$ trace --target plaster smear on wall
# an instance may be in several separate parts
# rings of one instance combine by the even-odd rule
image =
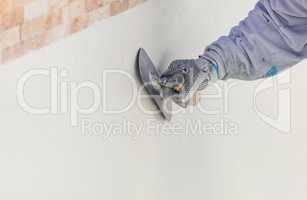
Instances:
[[[0,0],[0,63],[4,63],[10,60],[25,54],[32,50],[45,46],[57,40],[73,33],[78,32],[92,24],[93,22],[113,16],[137,5],[143,2],[145,0]]]

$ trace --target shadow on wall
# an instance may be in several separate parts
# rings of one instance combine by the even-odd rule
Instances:
[[[0,64],[4,63],[27,53],[31,50],[45,46],[57,40],[86,28],[94,22],[100,20],[116,15],[145,1],[146,0],[48,0],[44,1],[40,0],[0,0]]]

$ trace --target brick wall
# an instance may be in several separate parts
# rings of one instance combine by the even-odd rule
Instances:
[[[0,0],[0,64],[1,64],[25,54],[33,50],[47,45],[59,39],[79,31],[87,27],[96,21],[110,17],[122,12],[143,2],[145,0]]]

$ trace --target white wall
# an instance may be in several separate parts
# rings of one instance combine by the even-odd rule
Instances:
[[[276,102],[280,102],[282,106],[276,118],[284,120],[277,123],[269,118],[264,120],[256,111],[253,100],[256,88],[272,83],[229,81],[224,86],[235,85],[227,97],[212,98],[209,94],[215,94],[218,86],[209,88],[202,102],[205,107],[219,110],[219,114],[202,113],[198,108],[186,113],[181,112],[175,115],[171,123],[165,122],[157,115],[144,114],[136,103],[129,111],[119,114],[105,114],[101,110],[89,115],[79,115],[77,126],[71,126],[70,112],[64,113],[37,115],[25,112],[18,102],[16,88],[19,80],[26,73],[35,69],[48,70],[55,66],[66,69],[69,75],[61,80],[69,85],[87,80],[101,85],[101,74],[108,69],[124,70],[135,79],[134,62],[137,49],[141,46],[146,48],[154,60],[163,69],[172,59],[196,57],[207,45],[219,36],[227,33],[232,26],[238,23],[255,4],[254,0],[242,0],[235,2],[223,0],[208,1],[198,0],[152,0],[121,15],[99,23],[82,32],[1,67],[0,82],[1,99],[0,110],[1,129],[0,134],[0,199],[127,199],[132,200],[155,199],[208,199],[212,200],[247,199],[307,199],[307,157],[305,112],[307,97],[305,93],[307,68],[304,68],[305,62],[294,68],[291,73],[291,79],[280,93],[270,89],[258,94],[257,105],[261,113],[276,113]],[[107,91],[101,89],[102,96],[108,98],[108,109],[120,108],[128,104],[137,83],[123,76],[113,76],[108,78]],[[192,131],[173,135],[171,130],[158,131],[145,124],[149,123],[160,127],[163,125],[188,127],[187,123],[199,120],[205,125],[219,125],[222,119],[238,128],[234,135],[212,135],[208,132],[197,131],[195,136],[188,136]],[[137,136],[105,136],[106,130],[91,136],[81,129],[83,119],[110,126],[126,121],[144,128],[139,131],[132,130],[128,132]],[[28,103],[38,106],[50,105],[49,77],[35,76],[25,85],[25,95]],[[83,89],[79,95],[81,105],[90,105],[93,99],[89,90]],[[286,112],[290,105],[292,124],[290,131],[282,132],[288,129],[289,120]],[[143,100],[146,109],[155,109],[149,100]],[[228,102],[229,108],[225,113],[223,108],[224,102]],[[287,74],[283,74],[278,79],[287,81]],[[291,89],[291,102],[287,102],[289,89]],[[278,94],[282,94],[281,98],[277,99]],[[144,126],[150,129],[145,131]]]

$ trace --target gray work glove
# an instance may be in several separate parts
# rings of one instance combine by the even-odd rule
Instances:
[[[171,93],[170,95],[174,102],[185,109],[190,103],[197,93],[207,87],[209,81],[218,78],[213,68],[213,64],[207,60],[203,58],[198,59],[188,60],[177,60],[171,63],[167,70],[162,75],[160,79],[160,84],[167,88],[171,88]]]

